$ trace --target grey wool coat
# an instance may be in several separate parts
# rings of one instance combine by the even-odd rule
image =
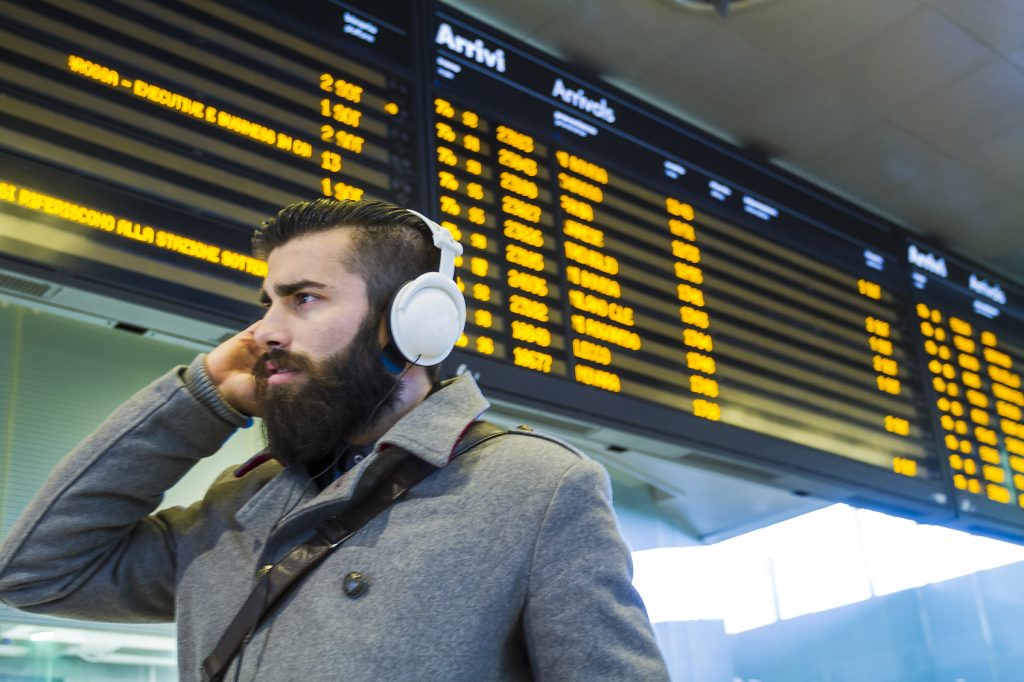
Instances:
[[[542,680],[665,680],[669,679],[642,604],[630,583],[631,563],[611,508],[608,477],[598,464],[544,437],[510,434],[488,441],[449,463],[449,456],[467,425],[489,406],[470,377],[455,379],[407,414],[382,438],[374,452],[321,493],[308,483],[307,473],[268,462],[239,478],[226,471],[193,506],[153,512],[164,493],[198,461],[217,450],[236,427],[209,406],[209,397],[188,389],[180,367],[139,392],[61,462],[0,547],[0,599],[20,609],[77,618],[129,622],[177,621],[181,680],[199,680],[201,665],[253,587],[256,570],[307,538],[318,522],[350,505],[406,451],[441,468],[370,522],[306,576],[260,627],[225,679],[284,681],[392,682]],[[342,583],[349,572],[362,572],[368,589],[357,597],[347,596]],[[273,530],[289,499],[298,503]]]

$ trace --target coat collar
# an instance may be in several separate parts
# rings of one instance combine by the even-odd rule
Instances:
[[[439,468],[446,465],[463,434],[489,405],[471,376],[463,375],[444,382],[441,387],[399,420],[379,441],[371,454],[318,494],[307,473],[285,469],[244,504],[236,514],[236,519],[243,527],[259,536],[266,537],[274,523],[284,514],[278,530],[283,534],[301,519],[301,526],[306,527],[319,522],[320,518],[339,512],[338,507],[359,499],[397,463],[405,451]]]
[[[471,376],[463,375],[443,383],[441,388],[433,393],[395,424],[379,441],[377,450],[393,447],[397,447],[419,457],[439,468],[447,464],[459,440],[474,420],[490,406]]]

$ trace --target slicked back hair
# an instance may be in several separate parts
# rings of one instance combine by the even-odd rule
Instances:
[[[272,251],[294,239],[339,228],[350,229],[352,249],[338,256],[344,266],[362,277],[365,283],[371,319],[379,321],[386,312],[389,302],[402,285],[423,273],[438,270],[441,252],[433,245],[429,229],[419,218],[399,206],[381,201],[360,201],[319,198],[312,201],[295,203],[282,209],[276,216],[265,221],[253,234],[253,252],[256,257],[266,259]]]

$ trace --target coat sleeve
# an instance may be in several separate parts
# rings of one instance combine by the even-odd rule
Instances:
[[[632,565],[629,551],[622,538],[610,503],[611,491],[607,473],[594,461],[582,458],[565,472],[548,506],[533,555],[523,622],[527,651],[537,681],[590,680],[668,681],[669,677],[642,602],[631,583]]]
[[[58,464],[0,545],[0,600],[14,608],[68,617],[125,622],[170,621],[174,616],[174,593],[176,569],[176,534],[194,524],[198,508],[174,508],[149,517],[167,491],[202,457],[214,453],[235,429],[198,402],[183,384],[180,369],[166,375],[133,396]]]

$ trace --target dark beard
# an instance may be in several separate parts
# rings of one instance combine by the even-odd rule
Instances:
[[[346,348],[318,363],[303,354],[273,348],[257,362],[253,372],[256,379],[256,395],[262,406],[264,435],[270,452],[287,467],[308,463],[338,449],[372,425],[372,421],[390,412],[400,397],[401,390],[395,390],[399,380],[385,370],[380,359],[380,346],[376,325],[367,319]],[[292,381],[279,385],[268,385],[266,364],[269,360],[279,367],[297,370],[300,374]]]

